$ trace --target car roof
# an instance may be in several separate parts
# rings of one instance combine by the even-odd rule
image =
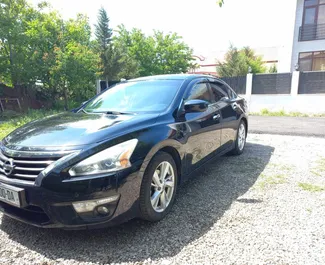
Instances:
[[[198,78],[212,78],[217,79],[217,77],[208,75],[196,74],[170,74],[166,75],[158,75],[142,77],[129,80],[127,81],[139,81],[156,80],[192,80]]]

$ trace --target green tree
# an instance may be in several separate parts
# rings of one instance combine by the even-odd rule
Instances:
[[[29,45],[32,49],[32,53],[29,59],[31,71],[33,71],[33,81],[40,80],[43,84],[44,89],[46,89],[50,96],[48,97],[51,98],[55,93],[56,88],[52,86],[52,82],[50,74],[50,70],[56,62],[55,48],[60,46],[63,42],[63,32],[64,22],[59,13],[55,11],[46,12],[42,12],[44,7],[45,8],[49,6],[42,4],[36,14],[35,18],[31,21],[29,21],[25,33],[28,38]]]
[[[53,87],[55,87],[57,92],[60,92],[64,99],[65,109],[69,108],[68,102],[69,98],[73,98],[78,101],[81,101],[94,95],[94,89],[95,77],[97,69],[96,65],[98,60],[97,55],[92,52],[90,48],[77,42],[70,41],[62,47],[55,47],[55,54],[56,62],[50,69],[51,83]]]
[[[264,73],[266,70],[261,56],[256,55],[252,49],[248,47],[244,47],[243,49],[239,50],[234,46],[230,46],[228,52],[226,53],[224,62],[218,62],[217,67],[217,72],[219,76],[224,77],[242,76],[247,74],[250,69],[252,73]]]
[[[122,24],[118,29],[118,34],[114,39],[114,45],[121,47],[127,59],[136,61],[133,65],[138,65],[138,74],[141,76],[146,76],[160,74],[169,74],[187,72],[189,68],[193,67],[192,51],[182,40],[176,33],[164,34],[156,30],[152,36],[146,36],[140,29],[133,29],[129,32]]]
[[[31,74],[28,59],[31,54],[28,37],[24,34],[29,21],[33,19],[35,15],[35,10],[24,0],[0,0],[0,70],[1,80],[8,85],[18,86],[22,84],[30,82]]]
[[[217,0],[218,5],[221,7],[223,6],[224,2],[224,0]]]
[[[0,81],[18,88],[23,86],[29,88],[35,86],[35,82],[39,80],[42,85],[41,93],[49,99],[54,100],[63,98],[65,101],[65,107],[68,108],[68,101],[70,97],[78,100],[87,97],[94,92],[95,76],[99,59],[97,55],[92,51],[92,44],[90,40],[91,35],[91,31],[87,16],[82,15],[78,15],[76,19],[71,19],[67,21],[63,20],[59,13],[53,11],[46,2],[40,3],[37,8],[33,8],[24,0],[0,0],[0,77]]]
[[[49,68],[50,80],[51,86],[61,93],[60,96],[63,96],[65,104],[65,108],[68,109],[68,101],[71,96],[79,101],[94,94],[94,85],[96,78],[97,67],[99,59],[97,54],[92,51],[90,42],[91,32],[87,16],[82,15],[78,15],[76,20],[71,19],[63,23],[61,27],[59,43],[54,48],[54,57],[55,63]]]
[[[182,37],[178,36],[176,33],[172,33],[164,35],[161,31],[156,31],[153,36],[149,38],[154,46],[155,55],[154,66],[156,66],[155,73],[158,74],[163,74],[182,73],[186,72],[193,67],[193,63],[192,50],[182,41]]]
[[[112,54],[108,54],[109,51],[112,51],[112,47],[109,47],[111,41],[112,35],[112,30],[109,26],[109,18],[106,11],[102,6],[99,10],[98,15],[98,20],[96,25],[95,26],[95,34],[97,42],[97,51],[100,55],[100,72],[101,76],[107,80],[108,80],[112,74],[109,72],[107,72],[107,70],[111,70],[106,66],[112,62],[109,62],[110,58],[107,57],[111,57],[115,56]]]
[[[133,78],[139,76],[138,69],[138,65],[137,63],[132,57],[128,56],[127,51],[123,50],[123,46],[120,46],[115,43],[113,43],[108,46],[108,48],[106,52],[106,56],[107,62],[105,66],[105,72],[108,79],[109,80],[119,80],[123,78],[128,79]]]
[[[271,66],[270,67],[268,70],[269,73],[277,73],[278,71],[277,66],[278,65],[274,64]]]
[[[29,45],[32,47],[33,53],[29,60],[34,72],[34,80],[40,80],[43,85],[42,94],[49,99],[64,99],[65,108],[68,109],[68,104],[69,98],[80,101],[92,95],[96,78],[97,67],[99,60],[98,55],[93,52],[92,47],[92,42],[90,41],[91,33],[90,25],[86,16],[79,14],[76,19],[63,20],[59,13],[55,11],[45,12],[39,11],[34,19],[28,23],[26,34],[29,39]]]

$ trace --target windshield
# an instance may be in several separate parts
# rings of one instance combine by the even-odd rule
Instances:
[[[138,81],[126,83],[121,83],[107,90],[107,91],[93,99],[85,106],[84,111],[92,113],[101,112],[108,112],[112,111],[119,112],[160,112],[168,108],[176,94],[183,81],[184,80],[150,80],[148,81]]]

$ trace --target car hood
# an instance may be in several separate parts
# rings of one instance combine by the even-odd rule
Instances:
[[[6,137],[4,142],[7,147],[14,146],[29,147],[60,147],[60,148],[93,144],[104,140],[113,138],[119,135],[137,130],[154,124],[159,114],[112,115],[104,114],[91,114],[66,112],[29,123],[17,129]]]

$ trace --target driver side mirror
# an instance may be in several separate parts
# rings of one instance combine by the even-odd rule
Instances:
[[[184,107],[185,113],[189,113],[202,112],[206,111],[208,109],[209,103],[207,101],[203,100],[196,99],[192,99],[185,102]]]

